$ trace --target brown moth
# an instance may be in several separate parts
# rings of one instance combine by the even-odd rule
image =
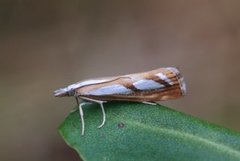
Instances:
[[[100,104],[103,114],[103,119],[102,124],[98,127],[100,128],[104,125],[105,121],[105,113],[103,105],[104,102],[116,100],[121,101],[128,101],[141,102],[151,104],[155,104],[154,102],[165,100],[174,99],[178,98],[186,94],[186,87],[184,79],[181,75],[179,71],[176,67],[167,67],[141,73],[130,74],[126,75],[111,77],[86,80],[72,84],[64,88],[60,88],[54,92],[55,97],[71,96],[75,97],[79,106],[79,110],[81,118],[82,126],[82,135],[84,135],[84,123],[82,106],[87,103],[92,102]]]

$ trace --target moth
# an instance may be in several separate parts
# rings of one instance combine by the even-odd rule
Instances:
[[[102,111],[103,117],[101,125],[97,126],[100,128],[105,124],[106,116],[104,108],[103,103],[116,100],[119,101],[126,101],[141,102],[154,105],[158,101],[160,101],[178,98],[186,94],[186,87],[184,79],[181,75],[179,70],[175,67],[164,67],[166,68],[161,68],[147,72],[131,74],[119,76],[102,78],[92,79],[81,81],[70,85],[64,88],[61,88],[53,92],[56,97],[73,96],[75,97],[78,105],[80,114],[82,127],[81,134],[84,135],[84,120],[83,111],[82,107],[88,103],[98,103],[100,106]]]

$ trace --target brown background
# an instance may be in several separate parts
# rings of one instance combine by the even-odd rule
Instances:
[[[173,108],[198,117],[236,130],[240,130],[239,122],[240,102],[239,96],[240,86],[240,67],[239,63],[240,39],[240,1],[229,0],[207,1],[195,1],[189,0],[177,1],[157,0],[153,1],[99,0],[73,0],[69,1],[49,0],[36,1],[26,0],[0,0],[0,72],[1,76],[0,83],[0,160],[49,161],[79,160],[75,152],[68,148],[58,133],[57,128],[67,114],[75,105],[74,99],[70,98],[58,99],[53,97],[52,93],[55,89],[86,78],[116,75],[145,71],[165,66],[176,66],[180,68],[186,80],[189,94],[184,98],[162,103]]]

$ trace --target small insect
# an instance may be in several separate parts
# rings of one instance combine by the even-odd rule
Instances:
[[[73,96],[75,97],[78,105],[80,114],[82,127],[81,134],[84,135],[84,119],[82,106],[88,103],[98,103],[101,108],[103,116],[102,123],[97,127],[100,128],[105,124],[105,117],[106,119],[103,103],[116,100],[119,101],[124,101],[143,102],[143,103],[155,105],[155,102],[164,100],[175,99],[180,97],[186,94],[186,86],[184,80],[179,71],[176,67],[167,67],[165,68],[161,68],[147,72],[125,75],[112,77],[93,79],[78,82],[70,85],[64,88],[61,88],[53,92],[56,97]]]

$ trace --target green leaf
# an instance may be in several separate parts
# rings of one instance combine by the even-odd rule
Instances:
[[[191,160],[228,161],[233,161],[240,160],[240,134],[225,128],[211,124],[207,122],[168,108],[160,105],[148,105],[140,103],[118,102],[104,103],[106,114],[106,123],[100,130],[96,127],[101,124],[102,116],[100,106],[96,104],[84,106],[85,130],[85,135],[81,137],[81,124],[78,110],[72,111],[59,128],[60,133],[68,145],[77,151],[81,158],[86,161],[136,161],[155,161],[164,160],[168,161],[181,160]]]

